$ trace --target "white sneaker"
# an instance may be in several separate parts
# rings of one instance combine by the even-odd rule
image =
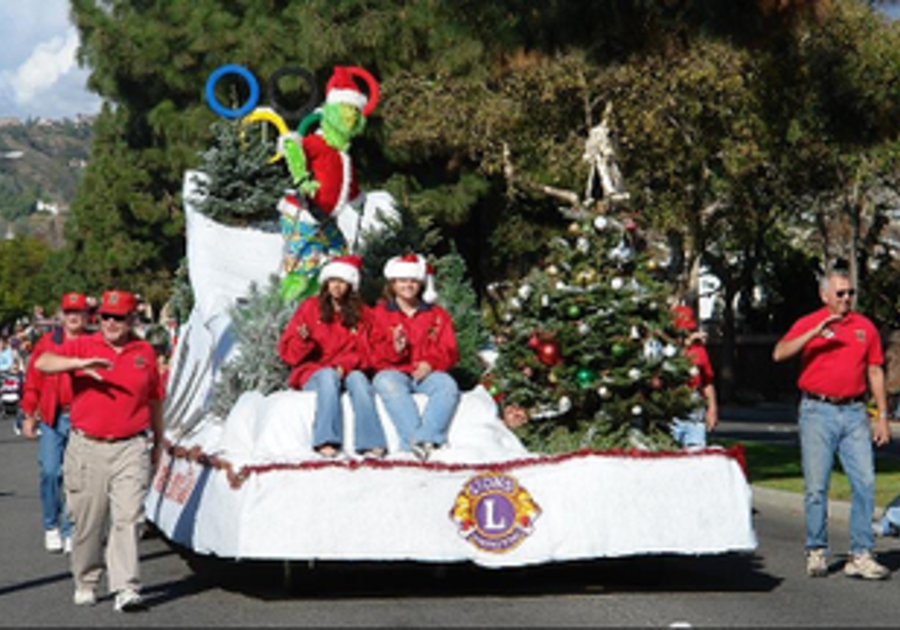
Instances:
[[[64,547],[62,537],[59,528],[54,528],[49,530],[45,530],[45,549],[51,553],[57,553],[62,552]]]
[[[829,571],[828,558],[826,550],[821,548],[808,550],[806,561],[806,571],[808,576],[816,578],[821,577],[827,577]]]
[[[73,598],[74,604],[80,606],[94,606],[97,602],[96,591],[92,588],[76,588]]]
[[[126,588],[116,593],[114,604],[114,610],[117,612],[133,612],[145,609],[145,605],[142,596],[135,589]]]
[[[63,554],[71,554],[72,550],[72,536],[66,536],[63,541]]]
[[[890,570],[876,561],[870,552],[864,552],[860,554],[851,555],[846,562],[844,569],[844,573],[849,577],[853,577],[868,580],[882,580],[890,577]]]
[[[422,462],[426,462],[437,447],[436,445],[430,442],[421,442],[415,444],[411,447],[411,451],[418,460]]]

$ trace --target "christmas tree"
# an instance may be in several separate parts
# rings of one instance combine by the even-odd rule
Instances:
[[[222,418],[227,417],[230,410],[243,392],[254,390],[266,395],[285,388],[290,368],[281,360],[277,352],[277,344],[283,331],[297,307],[297,302],[283,301],[280,294],[280,283],[277,276],[271,275],[268,287],[262,288],[252,283],[248,296],[238,301],[230,310],[234,340],[238,352],[222,366],[219,376],[214,385],[211,411]]]
[[[261,222],[277,226],[277,205],[290,182],[283,160],[274,161],[275,142],[264,137],[264,132],[252,126],[246,126],[237,121],[215,121],[211,126],[213,141],[210,147],[200,153],[201,161],[200,169],[207,177],[196,177],[200,200],[197,205],[199,211],[221,223],[244,226],[254,224],[259,228]]]
[[[499,355],[484,383],[504,408],[504,419],[517,430],[531,450],[556,452],[586,448],[666,448],[675,446],[667,431],[669,421],[697,406],[697,399],[687,384],[694,368],[683,354],[668,301],[671,289],[660,279],[661,263],[651,253],[637,221],[623,211],[603,211],[607,207],[599,203],[600,213],[580,212],[564,237],[556,237],[542,266],[531,271],[522,282],[508,291],[500,334]]]
[[[466,275],[466,267],[464,259],[453,247],[450,253],[438,259],[434,265],[436,283],[439,296],[437,302],[448,311],[453,323],[459,354],[459,362],[450,372],[462,390],[469,390],[477,384],[485,367],[479,358],[478,352],[486,346],[489,340],[489,334],[478,307],[477,295]]]

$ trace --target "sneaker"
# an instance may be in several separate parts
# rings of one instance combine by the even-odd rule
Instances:
[[[92,588],[84,588],[78,587],[75,591],[73,598],[74,604],[78,606],[94,606],[97,602],[97,598],[95,590]]]
[[[864,552],[860,554],[852,554],[844,566],[844,572],[846,576],[860,578],[868,580],[882,580],[890,577],[890,570],[876,561],[870,552]]]
[[[72,550],[72,540],[71,536],[66,536],[63,540],[63,554],[71,554]]]
[[[116,593],[114,604],[114,610],[117,612],[133,612],[142,610],[146,608],[142,596],[135,589],[126,588]]]
[[[378,447],[369,449],[362,452],[361,455],[363,459],[383,459],[386,457],[387,453],[386,449]]]
[[[436,447],[432,442],[422,442],[414,444],[411,448],[412,453],[418,460],[423,462],[427,461]]]
[[[825,549],[812,549],[808,551],[806,561],[806,572],[809,577],[826,577],[828,574],[828,567],[827,554]]]
[[[64,546],[62,537],[59,528],[53,528],[49,530],[45,530],[45,549],[51,553],[58,553],[63,551]]]
[[[341,453],[340,449],[330,444],[324,444],[319,446],[314,449],[317,454],[324,458],[329,459],[334,459],[338,457]]]

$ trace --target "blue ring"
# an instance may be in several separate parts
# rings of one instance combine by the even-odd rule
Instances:
[[[220,67],[211,73],[207,81],[205,90],[207,103],[214,113],[228,119],[241,118],[254,110],[259,100],[260,90],[258,82],[254,75],[245,67],[235,64],[227,64]],[[250,90],[248,101],[238,109],[230,109],[223,106],[219,103],[215,95],[215,87],[219,80],[227,74],[236,74],[245,80]]]

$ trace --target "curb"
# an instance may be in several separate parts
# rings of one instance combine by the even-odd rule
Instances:
[[[802,518],[804,513],[804,499],[802,494],[758,486],[759,485],[751,485],[753,506],[761,508],[768,507],[773,507],[789,511],[798,515]],[[828,521],[839,521],[843,523],[849,523],[850,508],[851,504],[847,501],[828,500]]]

